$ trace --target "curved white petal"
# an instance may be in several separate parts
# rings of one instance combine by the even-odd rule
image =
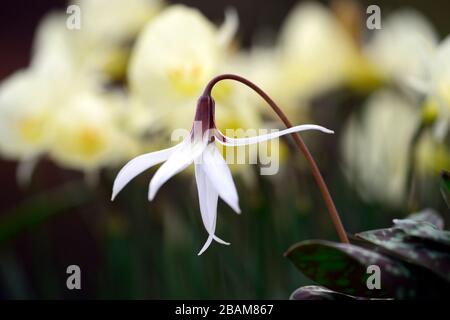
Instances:
[[[210,235],[209,235],[207,240],[200,251],[199,250],[198,256],[199,256],[205,252],[211,244],[213,240],[213,237]]]
[[[200,251],[198,255],[201,255],[209,246],[213,240],[225,245],[229,245],[229,243],[221,239],[214,234],[215,232],[217,216],[217,210],[218,194],[214,187],[212,186],[211,182],[204,171],[201,164],[195,164],[195,173],[201,213],[203,223],[209,235],[208,239],[203,247]]]
[[[214,144],[210,143],[206,148],[203,154],[203,159],[202,167],[212,185],[222,199],[237,213],[241,212],[239,207],[237,191],[230,171],[224,159]]]
[[[131,180],[144,171],[155,165],[164,161],[168,159],[171,154],[180,146],[180,144],[173,147],[166,149],[162,150],[141,155],[136,157],[131,160],[121,169],[117,175],[113,185],[113,190],[111,200],[113,200],[117,195]]]
[[[179,148],[178,148],[171,154],[167,160],[157,171],[151,180],[149,185],[148,200],[152,201],[157,192],[162,185],[169,179],[176,174],[180,172],[190,165],[203,151],[205,148],[205,143],[201,142],[195,143],[191,143],[190,137],[188,139],[181,143]]]
[[[252,137],[244,138],[232,138],[225,136],[219,131],[217,129],[219,135],[216,140],[223,145],[228,146],[240,146],[253,144],[258,143],[277,138],[284,135],[289,134],[296,132],[311,130],[316,130],[321,131],[325,133],[332,134],[335,132],[324,127],[317,125],[308,124],[306,125],[301,125],[293,127],[283,130],[274,132],[267,134]]]
[[[230,243],[224,241],[215,235],[209,235],[207,240],[200,251],[199,250],[198,256],[200,256],[202,254],[208,249],[212,242],[212,240],[214,240],[219,243],[226,245],[230,245]]]
[[[195,175],[198,193],[201,214],[203,223],[205,228],[209,234],[214,234],[215,223],[217,211],[218,194],[216,190],[211,186],[201,164],[195,164]]]

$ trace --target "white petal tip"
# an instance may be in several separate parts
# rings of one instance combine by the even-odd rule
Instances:
[[[209,247],[211,244],[213,240],[214,236],[209,235],[207,240],[202,248],[198,254],[198,256],[202,255]]]
[[[114,201],[116,195],[114,193],[111,197],[111,201]]]
[[[226,245],[230,245],[230,243],[225,241],[218,237],[214,235],[213,238],[215,241],[221,244]]]
[[[203,247],[197,255],[200,256],[201,255],[206,251],[207,247]]]
[[[155,193],[151,187],[150,188],[148,195],[148,201],[150,202],[154,199],[155,195]]]

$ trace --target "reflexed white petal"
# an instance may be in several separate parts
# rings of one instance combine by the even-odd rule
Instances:
[[[128,162],[119,172],[114,182],[113,187],[113,191],[111,200],[113,200],[116,196],[131,180],[144,171],[155,165],[164,161],[168,159],[171,154],[180,146],[180,144],[173,147],[166,149],[162,150],[141,155],[136,157]]]
[[[267,134],[252,137],[244,138],[232,138],[224,136],[219,130],[217,134],[222,135],[217,137],[217,141],[223,145],[228,146],[240,146],[253,144],[277,138],[284,135],[289,134],[296,132],[311,130],[316,130],[321,131],[325,133],[332,134],[335,132],[319,125],[314,125],[308,124],[306,125],[301,125],[293,127],[283,130],[274,132]]]
[[[162,185],[169,179],[176,174],[180,172],[190,165],[203,151],[205,148],[205,143],[200,142],[196,143],[191,143],[189,137],[185,142],[181,143],[179,148],[174,151],[167,160],[157,171],[153,177],[150,182],[148,196],[149,201],[152,201],[157,192]]]
[[[230,171],[224,159],[214,144],[210,143],[205,150],[203,154],[203,159],[202,167],[211,183],[220,196],[235,212],[240,213],[240,208],[239,208],[237,191]]]
[[[218,194],[211,182],[204,171],[201,164],[195,164],[195,173],[201,213],[203,223],[209,235],[208,239],[199,254],[199,255],[203,253],[210,245],[212,240],[216,240],[218,242],[222,244],[229,245],[229,243],[221,239],[214,235],[216,226],[217,214],[217,210]]]
[[[199,250],[198,256],[199,256],[204,253],[204,250],[205,252],[207,248],[211,245],[213,238],[212,236],[208,236],[208,239],[207,240],[200,251]]]

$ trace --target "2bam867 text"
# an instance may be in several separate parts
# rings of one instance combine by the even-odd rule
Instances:
[[[220,315],[270,315],[272,311],[274,305],[234,305],[230,304],[230,305],[226,304],[228,305],[219,305],[219,310],[218,310]]]

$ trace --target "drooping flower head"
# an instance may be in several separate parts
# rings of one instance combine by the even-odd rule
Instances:
[[[270,140],[286,134],[307,130],[318,130],[329,134],[334,132],[318,125],[301,125],[267,134],[245,138],[233,138],[223,135],[216,126],[214,117],[215,107],[214,99],[210,96],[211,90],[205,90],[204,94],[199,98],[192,128],[189,135],[179,144],[164,150],[148,153],[137,157],[128,162],[120,171],[115,179],[113,187],[112,201],[116,196],[134,177],[158,163],[164,162],[150,181],[148,196],[149,201],[153,200],[160,187],[170,178],[194,163],[195,167],[195,175],[200,205],[200,210],[204,226],[208,233],[208,238],[198,255],[202,254],[214,240],[222,244],[229,244],[215,235],[217,212],[217,205],[219,197],[227,203],[236,213],[240,213],[239,200],[236,188],[228,165],[216,146],[215,142],[228,146],[243,146]]]

